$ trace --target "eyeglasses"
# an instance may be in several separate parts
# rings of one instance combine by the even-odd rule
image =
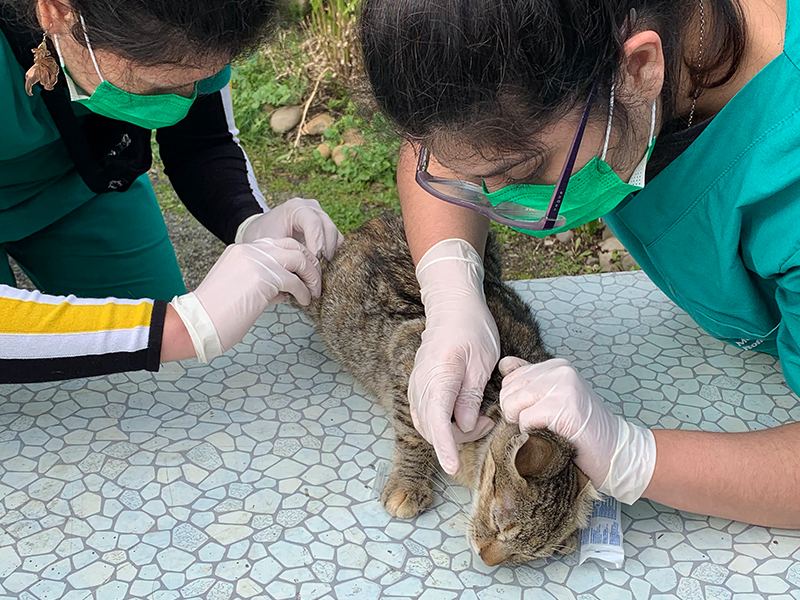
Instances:
[[[465,181],[435,177],[427,171],[430,155],[426,147],[420,149],[415,181],[427,192],[435,197],[455,205],[467,208],[501,224],[525,230],[542,231],[564,226],[566,222],[565,217],[559,217],[559,212],[594,100],[596,96],[600,78],[594,81],[566,160],[562,168],[546,212],[507,201],[493,205],[481,186]]]

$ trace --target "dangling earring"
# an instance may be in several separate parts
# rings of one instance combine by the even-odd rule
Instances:
[[[53,90],[57,80],[60,68],[58,64],[51,54],[46,44],[47,32],[45,32],[42,41],[39,46],[31,50],[34,55],[34,65],[25,73],[25,88],[26,92],[29,96],[33,96],[33,86],[39,82],[45,90],[49,91]]]

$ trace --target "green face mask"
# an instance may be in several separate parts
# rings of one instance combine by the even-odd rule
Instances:
[[[594,158],[574,175],[570,176],[559,212],[559,217],[564,217],[567,221],[562,227],[540,231],[534,230],[516,229],[523,233],[537,237],[542,237],[572,229],[607,214],[632,193],[644,187],[644,176],[647,162],[654,146],[655,101],[652,108],[649,144],[645,155],[634,171],[629,182],[625,183],[604,160],[607,150],[613,113],[613,86],[610,101],[610,111],[602,155]],[[556,186],[548,185],[520,184],[507,186],[491,193],[484,187],[484,193],[494,207],[506,202],[546,212]]]
[[[196,86],[191,96],[187,97],[174,94],[140,95],[125,91],[110,83],[102,76],[87,34],[82,14],[80,19],[88,51],[101,82],[88,97],[74,82],[68,74],[59,48],[57,36],[53,37],[70,92],[71,99],[95,113],[112,119],[124,121],[148,129],[156,129],[173,125],[185,118],[197,95]]]

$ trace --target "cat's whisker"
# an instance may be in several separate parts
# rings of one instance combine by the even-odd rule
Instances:
[[[577,547],[573,546],[570,546],[558,544],[556,544],[551,547],[553,551],[563,552],[566,551],[566,553],[571,553],[575,551]]]
[[[432,459],[428,459],[425,463],[425,466],[434,468],[431,480],[432,486],[449,500],[458,506],[463,511],[466,505],[463,503],[455,496],[455,492],[450,493],[453,487],[447,479],[446,476],[442,476],[435,468],[437,466]],[[440,486],[437,488],[434,486]]]
[[[448,500],[452,503],[455,504],[458,510],[457,516],[464,518],[471,527],[472,523],[472,518],[469,514],[467,509],[468,507],[460,503],[449,491],[443,484],[442,482],[432,479],[431,481],[433,485],[434,491],[440,492],[444,498]]]
[[[457,499],[455,491],[449,481],[445,478],[441,478],[437,480],[437,475],[433,475],[432,482],[439,483],[442,487],[442,493],[452,502],[458,507],[460,511],[466,515],[466,508],[468,506]]]
[[[437,481],[434,477],[431,481],[437,491],[441,492],[443,496],[462,510],[464,509],[464,505],[460,503],[454,495],[450,493],[450,490],[442,481]]]
[[[460,514],[456,515],[455,516],[455,517],[459,517],[463,519],[465,521],[464,524],[467,530],[469,530],[474,524],[470,517],[466,515]]]

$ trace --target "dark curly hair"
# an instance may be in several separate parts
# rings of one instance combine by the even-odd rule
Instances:
[[[68,0],[75,14],[83,15],[92,46],[97,49],[104,49],[143,66],[167,64],[200,64],[207,57],[228,60],[256,47],[268,33],[277,11],[278,0]],[[13,9],[19,18],[35,28],[39,28],[35,13],[36,0],[2,0],[3,7]],[[83,33],[77,19],[71,34],[79,44],[85,45]]]

